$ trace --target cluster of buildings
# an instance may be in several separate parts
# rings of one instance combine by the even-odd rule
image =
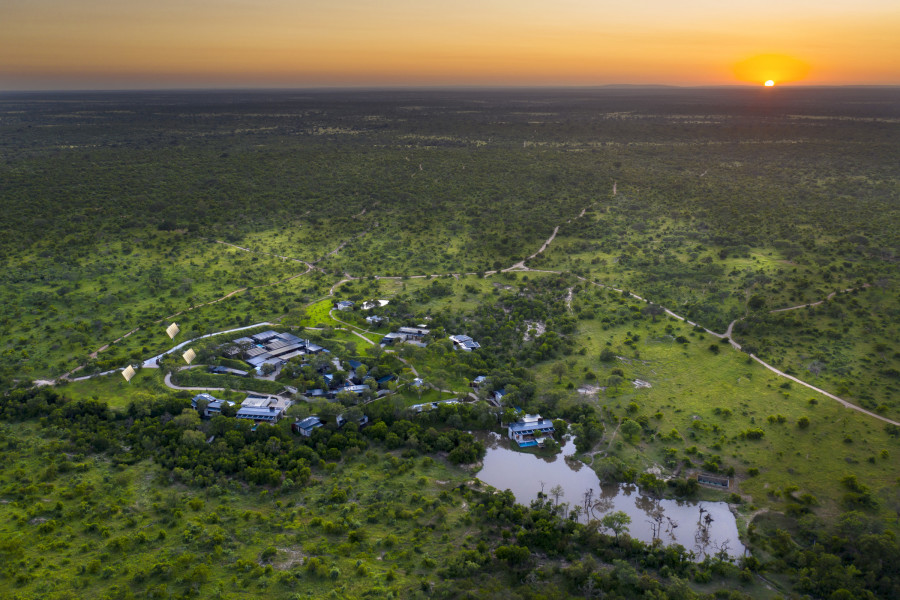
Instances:
[[[224,353],[226,357],[237,358],[246,362],[260,371],[267,363],[276,369],[281,367],[290,359],[299,356],[319,354],[328,350],[308,340],[303,339],[290,333],[279,333],[270,330],[247,337],[242,337],[234,340]]]
[[[384,306],[390,303],[386,300],[370,300],[362,303],[360,308],[363,310],[368,310]],[[345,311],[352,310],[355,304],[352,301],[346,300],[335,302],[334,306],[339,310]]]
[[[234,402],[218,399],[207,393],[202,393],[192,397],[192,408],[201,412],[201,417],[210,418],[213,416],[221,414],[222,405],[236,406]],[[201,401],[205,401],[206,405],[201,409]]]
[[[334,357],[329,365],[323,365],[319,369],[325,382],[326,388],[322,389],[310,389],[303,393],[307,399],[320,398],[333,399],[340,393],[344,392],[360,396],[374,388],[379,395],[389,382],[397,378],[394,374],[385,375],[376,379],[369,375],[361,376],[358,370],[365,365],[357,360],[349,360],[342,364],[339,358]],[[346,379],[341,383],[330,370],[345,371],[347,374]],[[374,382],[374,387],[370,384]]]
[[[234,340],[223,350],[226,357],[240,359],[261,372],[266,364],[278,369],[294,357],[320,354],[328,350],[308,340],[287,332],[281,333],[271,330]],[[364,366],[360,361],[348,360],[344,366],[335,356],[329,364],[318,366],[325,382],[325,389],[307,390],[304,394],[306,399],[325,398],[332,399],[342,392],[359,396],[375,388],[382,389],[397,376],[392,374],[375,379],[369,375],[357,376],[357,370]],[[206,392],[193,397],[192,406],[208,418],[221,413],[225,404],[236,407],[236,417],[257,422],[277,423],[293,403],[291,399],[278,396],[251,394],[237,408],[234,402],[218,399]],[[552,422],[537,415],[526,415],[508,426],[508,437],[522,447],[541,446],[544,438],[554,433]],[[380,343],[384,346],[400,342],[425,346],[423,339],[432,332],[420,324],[414,327],[400,327],[394,332],[386,334]],[[315,415],[292,423],[292,431],[309,437],[315,429],[324,425],[324,421]],[[449,339],[456,349],[468,352],[480,348],[480,344],[467,335],[450,335]],[[456,399],[410,406],[411,411],[418,412],[435,409],[441,404],[457,404]],[[210,367],[210,372],[243,376],[250,375],[247,371],[221,366]],[[501,389],[490,393],[489,402],[500,407],[506,390]],[[477,389],[489,383],[485,376],[478,376],[470,384]],[[373,325],[383,323],[387,319],[373,314],[366,320]],[[335,307],[341,310],[350,310],[354,305],[349,301],[340,301]],[[347,372],[347,377],[340,381],[331,370]],[[339,416],[336,423],[339,427],[348,422]],[[425,384],[420,378],[411,384],[418,387]],[[360,420],[360,427],[368,423],[367,416]]]
[[[293,401],[287,398],[277,396],[249,394],[237,409],[235,418],[251,420],[255,422],[265,422],[274,424],[284,417],[288,408],[293,405]],[[236,406],[235,402],[219,399],[207,393],[202,393],[192,397],[192,407],[201,412],[201,416],[208,418],[221,414],[223,405]]]
[[[293,432],[306,437],[310,437],[315,430],[325,425],[326,420],[315,415],[302,419],[298,419],[290,425]],[[336,416],[336,424],[338,428],[341,428],[349,422],[343,415]],[[364,415],[356,419],[358,427],[365,427],[369,422],[369,418]]]
[[[380,342],[382,346],[392,345],[399,342],[403,342],[424,347],[426,344],[422,341],[426,336],[430,334],[430,330],[421,325],[416,327],[399,327],[397,331],[386,334]],[[448,337],[453,344],[455,349],[466,351],[471,351],[475,349],[480,348],[480,344],[467,335],[452,335]],[[381,317],[368,317],[367,320]]]

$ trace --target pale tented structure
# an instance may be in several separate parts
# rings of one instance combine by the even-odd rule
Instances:
[[[193,349],[189,349],[185,352],[184,352],[182,356],[186,363],[190,364],[196,357],[196,353]]]
[[[174,339],[174,337],[178,334],[180,330],[176,323],[172,323],[166,330],[166,332],[169,336],[170,338]]]
[[[130,364],[122,371],[123,378],[124,377],[128,383],[133,378],[136,373],[135,369]]]

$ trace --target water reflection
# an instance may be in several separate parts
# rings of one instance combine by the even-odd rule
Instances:
[[[694,552],[699,559],[722,552],[733,557],[743,556],[745,549],[739,539],[735,519],[725,503],[684,501],[657,498],[642,494],[634,484],[601,485],[596,473],[572,457],[575,451],[573,441],[567,440],[562,453],[551,457],[539,456],[510,448],[509,441],[496,434],[477,434],[487,449],[483,468],[477,475],[480,480],[498,489],[510,489],[520,504],[527,505],[542,492],[561,505],[565,504],[564,512],[583,522],[600,518],[612,511],[622,511],[630,516],[629,535],[648,543],[658,540],[665,544],[677,543]],[[559,485],[562,493],[557,497],[550,491]]]

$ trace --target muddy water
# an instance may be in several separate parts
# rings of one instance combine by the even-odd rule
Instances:
[[[501,490],[510,489],[520,504],[528,506],[542,489],[546,495],[558,484],[565,492],[559,499],[560,503],[568,503],[570,507],[580,506],[582,511],[581,522],[586,520],[585,503],[593,517],[598,519],[610,511],[621,511],[630,515],[629,535],[646,542],[651,542],[655,535],[665,544],[679,544],[696,555],[698,560],[724,549],[732,557],[741,557],[746,550],[739,538],[735,518],[725,503],[669,500],[661,500],[642,494],[636,486],[623,484],[601,486],[596,473],[589,467],[571,458],[575,451],[572,441],[567,441],[561,454],[551,457],[539,457],[533,454],[512,449],[509,440],[492,433],[478,436],[487,449],[483,468],[476,475],[482,482]],[[707,515],[713,519],[705,525]]]

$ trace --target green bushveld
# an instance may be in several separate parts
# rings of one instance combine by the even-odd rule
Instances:
[[[220,466],[205,472],[198,449],[212,422],[160,437],[159,453],[134,447],[135,422],[189,421],[175,410],[148,417],[134,407],[186,403],[190,393],[167,389],[163,374],[182,365],[177,354],[126,384],[119,374],[59,384],[51,403],[46,390],[7,398],[4,435],[5,564],[0,584],[25,598],[83,596],[273,595],[440,597],[518,593],[549,597],[652,593],[683,597],[729,588],[767,598],[754,572],[782,591],[821,597],[897,597],[896,548],[900,431],[766,370],[707,332],[728,329],[744,349],[789,373],[893,420],[900,416],[897,281],[896,90],[784,90],[764,98],[749,90],[468,93],[240,95],[241,105],[219,94],[97,97],[0,96],[2,239],[0,375],[7,389],[70,372],[90,374],[139,362],[193,337],[268,321],[364,363],[376,374],[398,374],[396,395],[363,406],[395,432],[362,438],[355,454],[327,446],[339,433],[321,433],[323,464],[310,464],[309,490],[282,486],[292,469],[263,467],[252,476]],[[417,454],[449,451],[460,427],[493,428],[488,405],[409,416],[407,405],[464,395],[478,374],[491,378],[479,395],[505,388],[504,404],[569,420],[581,456],[604,480],[628,480],[662,494],[733,501],[754,556],[738,565],[687,566],[638,544],[631,547],[562,520],[547,506],[514,510],[509,500],[466,487],[467,471]],[[442,525],[422,514],[398,529],[382,556],[387,531],[354,535],[353,514],[394,481],[371,466],[405,461],[424,473],[423,504],[442,511]],[[199,368],[175,372],[174,382],[266,391],[321,383],[298,365],[272,383],[209,375]],[[693,467],[736,477],[736,495],[700,490],[678,475],[667,486],[643,471],[652,465],[673,476]],[[370,345],[400,325],[431,327],[427,349]],[[357,492],[341,522],[326,498],[345,483]],[[476,338],[483,349],[456,353],[445,336],[461,332]],[[220,550],[196,546],[204,524],[226,536]],[[200,364],[222,364],[210,339],[194,343]],[[151,544],[132,540],[138,522],[168,532]],[[553,242],[524,264],[547,272],[492,273],[532,256],[555,232]],[[109,522],[76,525],[99,501]],[[415,372],[448,394],[408,387]],[[27,411],[47,401],[69,419]],[[357,302],[356,310],[330,313],[338,298]],[[162,330],[173,320],[183,329],[173,343]],[[360,302],[388,298],[389,304],[365,313]],[[662,306],[698,323],[699,329],[667,316]],[[112,446],[91,431],[108,422]],[[391,317],[377,328],[364,321],[369,313]],[[593,284],[629,290],[653,304]],[[400,424],[425,421],[435,434]],[[336,410],[316,403],[295,413]],[[311,447],[279,433],[280,444]]]

